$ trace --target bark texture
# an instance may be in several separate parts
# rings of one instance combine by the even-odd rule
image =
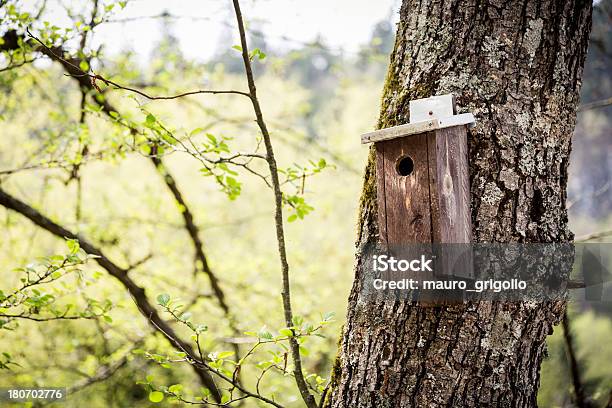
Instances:
[[[474,112],[478,122],[468,137],[469,149],[473,238],[478,242],[562,242],[571,240],[565,207],[568,162],[591,21],[592,4],[588,1],[522,0],[518,1],[474,0],[405,0],[401,8],[395,46],[383,95],[379,129],[409,122],[409,100],[454,92],[461,112]],[[564,302],[482,303],[423,308],[403,301],[375,300],[363,296],[364,270],[361,250],[378,239],[375,162],[372,150],[366,170],[359,216],[356,275],[349,300],[347,320],[324,407],[536,407],[540,365],[545,353],[545,340],[561,317],[565,307]]]

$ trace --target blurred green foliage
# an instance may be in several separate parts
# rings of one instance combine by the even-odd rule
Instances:
[[[253,172],[263,172],[265,163],[252,162],[252,171],[220,160],[236,152],[261,152],[259,136],[248,99],[237,95],[196,95],[168,101],[154,101],[98,83],[104,94],[89,92],[84,105],[75,79],[65,76],[61,66],[43,58],[0,73],[0,109],[2,133],[0,140],[0,184],[60,223],[101,245],[110,258],[125,266],[137,265],[129,272],[183,335],[207,349],[212,366],[231,375],[238,363],[230,350],[232,341],[239,341],[244,352],[255,344],[252,362],[240,370],[246,385],[253,387],[262,371],[275,368],[261,383],[262,394],[273,396],[287,406],[302,406],[287,366],[287,350],[282,340],[299,335],[308,382],[320,393],[329,377],[352,278],[357,205],[367,150],[359,144],[359,134],[375,126],[394,27],[385,20],[374,27],[371,39],[358,53],[346,55],[328,48],[322,39],[287,50],[272,50],[256,23],[250,27],[251,53],[260,97],[277,154],[286,203],[287,239],[296,320],[293,327],[284,326],[280,294],[280,276],[274,233],[272,197],[265,182]],[[92,261],[78,268],[85,284],[60,280],[49,282],[52,291],[63,289],[62,302],[84,305],[95,298],[109,306],[95,319],[45,322],[20,321],[14,330],[0,330],[0,350],[8,353],[0,363],[0,386],[74,386],[68,403],[56,406],[133,407],[167,404],[174,397],[205,394],[182,356],[151,330],[126,291]],[[240,57],[230,36],[215,57],[203,63],[188,60],[177,47],[171,20],[160,21],[161,38],[146,65],[131,50],[108,56],[101,49],[79,48],[78,38],[119,13],[125,2],[105,3],[92,25],[86,8],[76,7],[71,26],[59,27],[39,16],[19,10],[19,2],[10,2],[3,10],[0,34],[13,27],[21,33],[30,25],[47,45],[65,44],[83,60],[80,68],[157,95],[169,95],[195,89],[246,89]],[[65,243],[40,230],[17,214],[0,209],[2,236],[0,243],[0,270],[3,292],[19,286],[24,267],[33,259],[63,252]],[[571,314],[589,393],[601,403],[606,399],[612,376],[611,349],[604,344],[612,335],[609,317],[593,312]],[[237,326],[246,333],[237,340],[214,299],[208,279],[202,274],[194,275],[194,250],[181,218],[182,211],[147,158],[153,149],[165,159],[200,227],[208,261],[225,290]],[[549,341],[549,357],[543,366],[540,402],[542,407],[568,406],[571,390],[561,336],[558,329]],[[21,43],[17,50],[3,53],[4,65],[19,64],[35,56]],[[590,213],[578,213],[574,228],[604,227],[606,222]],[[109,116],[102,113],[93,98],[106,98],[120,111]],[[244,406],[259,406],[250,400]]]

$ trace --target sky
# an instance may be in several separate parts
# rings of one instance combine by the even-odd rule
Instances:
[[[382,20],[396,22],[400,0],[241,0],[243,16],[247,23],[262,30],[270,44],[277,48],[293,48],[304,42],[312,42],[320,36],[331,49],[342,50],[351,53],[358,50],[359,45],[368,41],[374,24]],[[159,18],[140,18],[147,16],[157,16],[166,11],[181,18],[172,20],[172,32],[178,39],[181,48],[187,56],[199,60],[207,59],[217,51],[220,38],[236,33],[235,19],[230,0],[130,0],[125,8],[116,14],[113,19],[121,22],[108,23],[96,28],[93,45],[104,44],[106,52],[115,52],[125,49],[135,50],[142,58],[149,55],[160,34],[161,22]],[[58,26],[63,26],[70,23],[62,3],[70,8],[83,8],[91,4],[85,0],[56,0],[48,3],[45,17]],[[36,0],[24,0],[22,4],[30,4],[33,8],[40,3]]]

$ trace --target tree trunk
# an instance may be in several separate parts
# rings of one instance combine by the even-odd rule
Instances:
[[[568,162],[591,20],[591,1],[522,0],[518,1],[472,0],[431,1],[404,0],[382,102],[379,129],[409,122],[409,100],[454,92],[461,112],[474,112],[478,122],[469,134],[469,149],[473,238],[477,242],[562,242],[571,240],[565,206]],[[564,302],[532,303],[485,302],[436,307],[422,307],[403,301],[363,299],[364,261],[359,255],[365,246],[378,240],[374,152],[372,148],[366,171],[360,207],[356,274],[349,302],[347,320],[324,407],[479,407],[484,406],[535,407],[539,380],[539,368],[545,353],[545,338],[559,321],[565,308]]]

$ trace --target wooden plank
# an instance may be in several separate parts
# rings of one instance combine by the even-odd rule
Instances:
[[[431,243],[431,221],[429,199],[429,175],[427,159],[427,141],[426,134],[420,134],[413,137],[390,140],[378,144],[384,145],[382,153],[384,160],[383,166],[384,178],[384,190],[386,205],[386,221],[387,241],[389,245],[411,243]],[[401,176],[397,171],[398,160],[406,156],[413,160],[414,166],[412,173],[407,176]]]
[[[471,221],[467,142],[467,131],[464,125],[455,127],[437,130],[429,135],[428,144],[432,217],[432,235],[434,244],[441,243],[437,246],[436,274],[439,278],[445,275],[453,275],[457,277],[468,278],[473,277],[473,260],[470,248],[466,244],[471,242]]]
[[[388,140],[415,135],[438,129],[471,124],[475,122],[474,114],[468,113],[441,118],[436,118],[429,120],[406,124],[379,130],[361,135],[361,143],[363,144]]]
[[[430,162],[435,160],[436,174],[435,184],[437,195],[437,203],[439,210],[438,220],[439,224],[439,241],[433,242],[454,243],[471,243],[470,190],[469,184],[467,140],[467,131],[464,125],[449,128],[442,129],[435,131],[435,146],[436,154],[430,157]]]
[[[469,126],[475,123],[475,119],[472,113],[466,113],[462,114],[455,115],[448,117],[438,118],[438,129],[460,126],[464,128],[466,127],[461,125],[467,125]]]
[[[438,124],[437,119],[426,121],[406,124],[379,130],[361,135],[361,142],[362,144],[374,142],[379,142],[423,133],[437,128]]]

